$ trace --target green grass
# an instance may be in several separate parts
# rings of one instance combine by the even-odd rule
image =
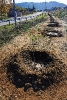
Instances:
[[[39,34],[35,35],[36,34],[32,33],[32,31],[30,31],[30,34],[29,34],[32,45],[35,45],[39,42],[40,38],[41,40],[43,36],[41,35],[43,34]]]
[[[6,43],[10,41],[12,39],[20,33],[18,31],[14,29],[14,24],[12,24],[9,26],[10,25],[0,26],[0,46],[1,46]]]

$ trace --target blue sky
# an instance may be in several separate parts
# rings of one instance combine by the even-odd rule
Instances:
[[[15,0],[16,3],[27,2],[45,2],[45,0],[34,0],[36,1],[32,0]],[[62,3],[67,4],[67,0],[46,0],[46,2],[53,1],[61,2]]]

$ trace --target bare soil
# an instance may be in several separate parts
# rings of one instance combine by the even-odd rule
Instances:
[[[11,41],[0,48],[0,100],[67,100],[67,38],[66,27],[67,27],[64,21],[56,20],[59,22],[60,26],[58,27],[51,27],[47,26],[49,23],[49,19],[48,21],[41,23],[30,29],[24,34],[20,34],[22,35],[16,37]],[[59,36],[56,37],[52,36],[47,36],[46,33],[50,31],[53,31],[53,33],[55,29],[57,33],[58,32],[63,35],[61,37]],[[39,69],[38,70],[39,66],[36,70],[35,66],[35,64],[37,68],[38,63],[40,66],[40,62],[46,67]],[[47,60],[43,61],[44,57],[49,60]],[[34,52],[35,61],[34,62],[33,53]],[[34,65],[33,67],[31,66]],[[38,56],[37,54],[38,52]],[[40,55],[41,53],[41,57]],[[46,63],[43,63],[44,62]]]

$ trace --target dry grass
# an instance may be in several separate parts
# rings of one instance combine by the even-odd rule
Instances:
[[[64,49],[65,43],[67,43],[66,38],[66,31],[65,33],[64,28],[61,24],[61,27],[57,28],[55,26],[54,30],[62,31],[63,37],[50,37],[44,36],[41,34],[42,32],[45,34],[44,30],[45,30],[47,23],[42,23],[35,27],[34,29],[32,28],[24,35],[18,36],[13,40],[9,43],[0,48],[0,91],[0,97],[6,100],[32,100],[30,99],[35,100],[66,100],[67,98],[67,56],[66,49],[62,50],[62,46]],[[51,55],[53,59],[54,60],[47,65],[44,66],[46,66],[45,69],[41,70],[33,70],[29,68],[31,68],[29,64],[32,64],[30,63],[28,64],[29,60],[31,63],[31,59],[27,58],[27,63],[25,63],[23,55],[23,51],[29,51],[33,52],[34,51],[45,52],[50,55]],[[33,39],[35,43],[34,45],[32,42],[32,38],[35,38]],[[48,65],[49,67],[49,68],[47,67]],[[32,33],[32,37],[31,35]],[[28,54],[29,56],[29,53]]]

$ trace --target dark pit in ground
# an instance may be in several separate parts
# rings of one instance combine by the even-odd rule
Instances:
[[[44,52],[34,51],[32,52],[33,51],[29,52],[30,58],[31,56],[31,60],[37,63],[40,63],[47,64],[49,63],[54,60],[52,58],[48,53]]]
[[[62,74],[63,76],[62,71],[62,69],[61,71],[63,65],[59,60],[55,59],[54,58],[53,56],[46,52],[35,51],[25,50],[27,51],[23,51],[17,56],[12,57],[12,58],[7,65],[7,76],[10,82],[16,86],[17,88],[21,88],[24,87],[24,91],[28,91],[26,90],[29,89],[31,87],[32,87],[34,91],[44,90],[50,86],[52,84],[56,82],[59,82],[61,79]],[[25,67],[24,65],[25,63]]]
[[[55,77],[53,77],[55,73],[51,72],[51,75],[50,73],[46,74],[44,74],[41,76],[39,76],[35,74],[27,74],[23,72],[23,75],[20,71],[19,73],[19,66],[15,63],[10,63],[7,69],[7,75],[10,82],[16,86],[16,88],[20,88],[24,87],[24,91],[28,91],[26,90],[29,89],[31,86],[35,92],[40,90],[44,90],[50,86],[52,83],[53,85],[54,79],[53,78]]]
[[[55,30],[54,31],[50,31],[45,34],[51,37],[62,37],[63,35],[61,34],[63,33]]]
[[[47,65],[49,65],[49,63],[53,62],[53,57],[47,53],[45,52],[40,52],[40,51],[24,51],[22,52],[22,57],[25,64],[29,65],[30,68],[39,70],[45,67],[47,67]],[[48,67],[49,67],[49,66]]]
[[[51,30],[51,28],[49,29],[44,30],[41,34],[44,36],[46,36],[46,35],[50,37],[63,37],[62,31],[55,30]]]
[[[57,22],[51,22],[46,26],[53,27],[59,27],[59,23]]]

